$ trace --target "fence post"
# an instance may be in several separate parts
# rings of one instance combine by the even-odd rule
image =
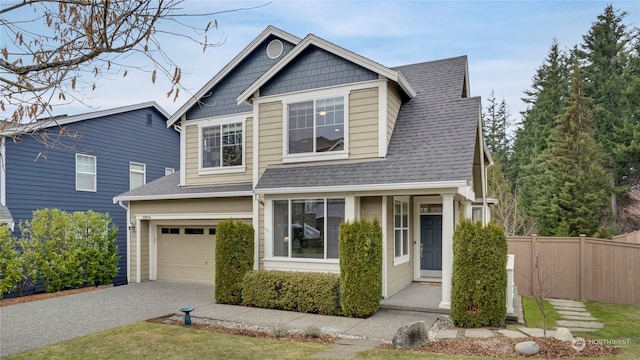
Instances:
[[[537,234],[531,234],[530,239],[531,237],[531,247],[530,252],[531,254],[530,259],[531,271],[529,275],[530,287],[530,296],[534,296],[535,292],[534,291],[534,276],[536,261],[535,262],[536,256],[536,252]]]
[[[586,300],[587,275],[586,273],[587,269],[586,262],[587,258],[586,253],[586,234],[580,234],[580,293],[580,300]]]

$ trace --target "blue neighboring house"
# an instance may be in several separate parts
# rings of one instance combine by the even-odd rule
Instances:
[[[124,208],[113,202],[113,197],[178,170],[180,159],[179,151],[180,137],[176,128],[167,126],[168,113],[155,102],[138,104],[72,116],[60,116],[31,123],[23,126],[33,128],[33,133],[17,136],[15,130],[7,129],[0,133],[0,219],[18,233],[20,222],[31,219],[32,211],[43,208],[56,208],[67,211],[83,211],[90,210],[109,213],[118,227],[117,242],[120,257],[118,274],[114,280],[115,285],[127,284],[127,241],[129,229]]]

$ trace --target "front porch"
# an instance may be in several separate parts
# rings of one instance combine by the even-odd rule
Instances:
[[[442,299],[442,287],[440,283],[434,282],[422,282],[413,282],[407,286],[391,296],[381,300],[380,308],[402,310],[407,310],[434,313],[449,314],[449,310],[438,307]]]

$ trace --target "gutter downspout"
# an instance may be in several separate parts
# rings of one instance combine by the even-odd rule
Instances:
[[[128,205],[124,205],[123,201],[121,200],[117,202],[119,206],[126,210],[126,219],[127,233],[126,231],[127,237],[126,245],[127,263],[127,283],[130,283],[130,270],[131,266],[130,249],[130,235],[131,231],[128,226],[128,225],[130,221],[130,209]]]

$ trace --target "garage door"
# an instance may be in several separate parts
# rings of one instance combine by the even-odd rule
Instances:
[[[157,253],[157,279],[166,281],[214,284],[215,278],[215,227],[181,226],[158,226],[157,232],[158,236]]]

